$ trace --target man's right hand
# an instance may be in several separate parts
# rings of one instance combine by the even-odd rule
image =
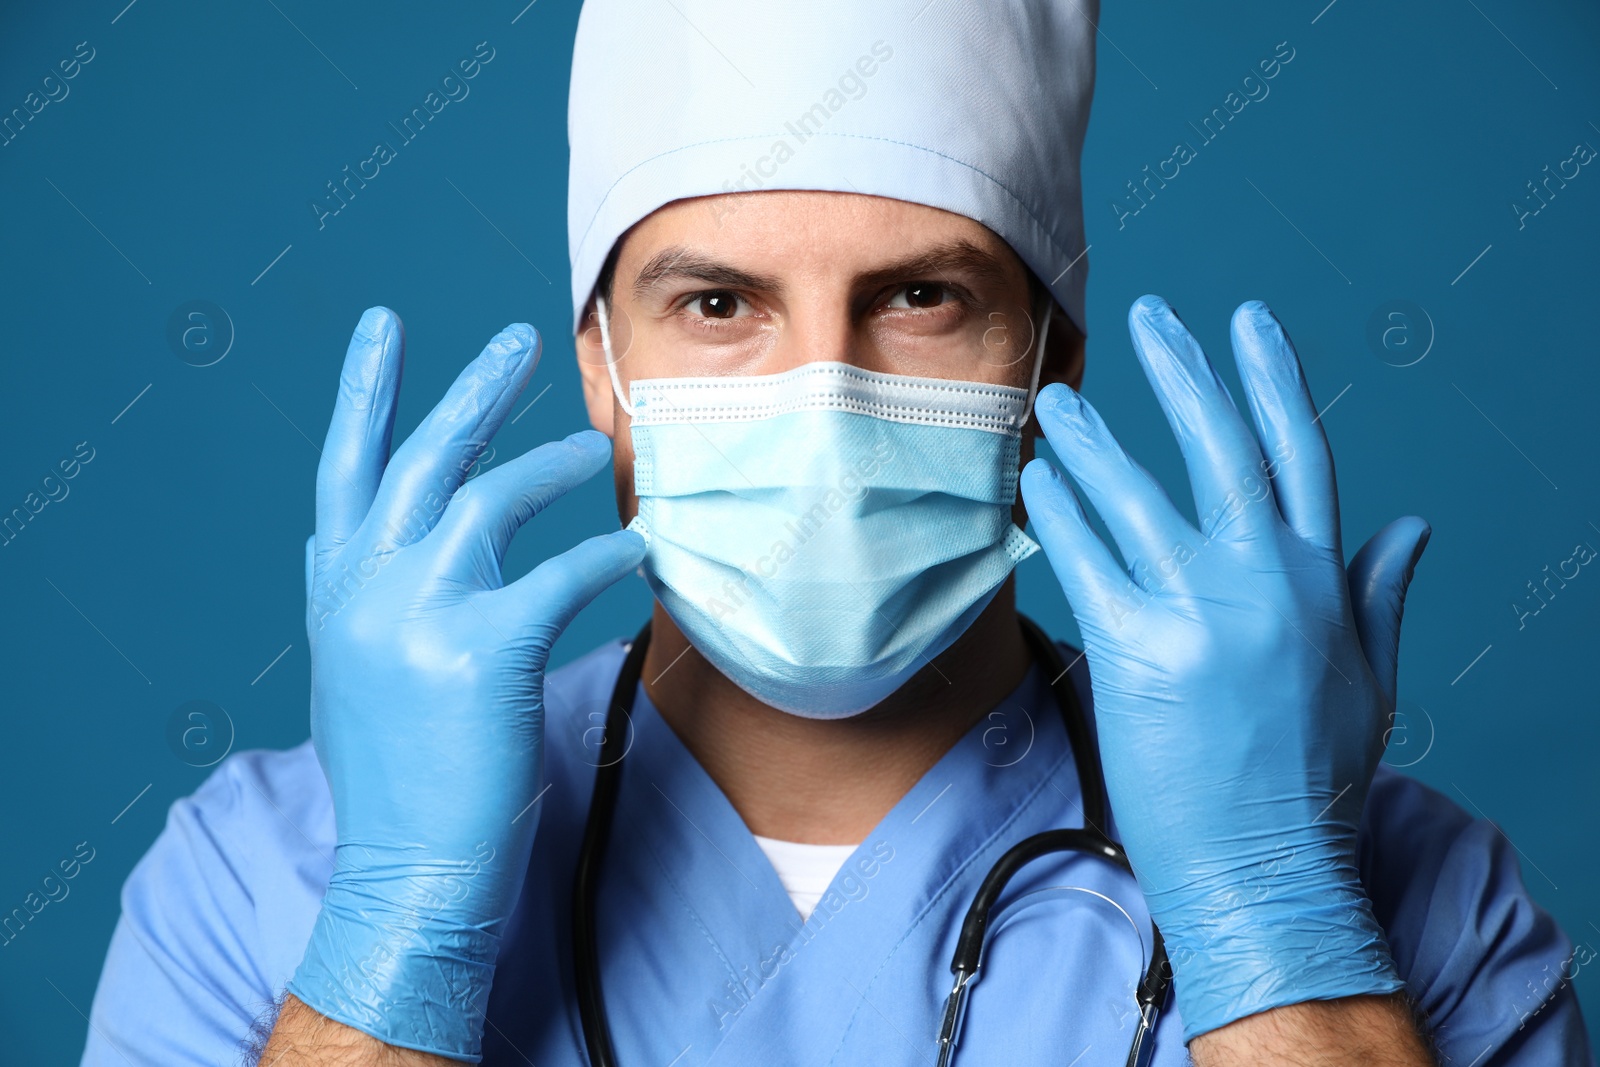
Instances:
[[[308,627],[312,656],[311,734],[332,794],[337,826],[336,864],[309,945],[288,990],[312,1010],[394,1046],[457,1059],[476,1059],[501,933],[518,897],[532,849],[542,775],[544,671],[551,645],[581,607],[640,563],[645,542],[628,530],[591,538],[505,587],[500,568],[515,531],[544,507],[609,464],[609,442],[591,430],[540,447],[466,482],[466,475],[513,408],[538,362],[540,339],[525,323],[508,327],[465,369],[439,404],[390,460],[389,448],[402,368],[401,323],[391,311],[367,310],[350,343],[317,480],[316,533],[307,547]]]

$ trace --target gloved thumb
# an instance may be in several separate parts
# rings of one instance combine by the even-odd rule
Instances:
[[[1405,596],[1415,568],[1432,533],[1427,522],[1416,516],[1406,516],[1390,522],[1362,546],[1348,566],[1347,576],[1358,635],[1370,668],[1392,705],[1396,697],[1399,634]]]

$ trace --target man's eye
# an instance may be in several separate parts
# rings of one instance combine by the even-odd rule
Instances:
[[[735,293],[728,291],[710,291],[693,296],[686,306],[706,318],[715,319],[729,319],[737,316],[740,299]]]
[[[952,294],[946,287],[938,283],[926,282],[914,282],[901,287],[891,298],[886,306],[895,309],[926,309],[940,306]]]

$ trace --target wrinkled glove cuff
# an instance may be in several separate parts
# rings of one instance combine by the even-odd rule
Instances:
[[[428,908],[398,905],[372,894],[358,884],[334,882],[328,890],[301,964],[288,984],[288,991],[317,1012],[394,1046],[470,1062],[480,1061],[482,1028],[500,943],[499,935],[481,927],[449,924]]]
[[[1184,1042],[1250,1015],[1308,1001],[1394,993],[1404,988],[1367,896],[1358,883],[1353,887],[1274,887],[1269,907],[1237,901],[1192,912],[1193,918],[1160,923],[1174,969],[1174,988],[1184,1023]]]

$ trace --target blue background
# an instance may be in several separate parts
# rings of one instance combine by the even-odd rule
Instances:
[[[0,1029],[11,1063],[75,1064],[122,880],[162,827],[167,805],[204,780],[167,738],[175,708],[198,699],[225,709],[210,740],[236,748],[293,745],[308,736],[302,547],[313,521],[314,472],[345,344],[362,308],[383,302],[404,315],[410,348],[398,431],[410,428],[500,325],[526,319],[546,333],[543,397],[500,436],[492,464],[585,424],[567,327],[565,93],[576,0],[498,0],[463,15],[424,5],[332,9],[300,0],[247,0],[237,5],[114,0],[7,12],[0,24],[0,113],[10,113],[83,40],[95,54],[1,151],[0,515],[19,505],[84,440],[95,456],[0,552],[5,660],[0,914],[20,905],[56,862],[87,840],[95,857],[0,953]],[[1435,531],[1410,596],[1401,671],[1402,727],[1386,757],[1500,825],[1520,849],[1526,883],[1579,944],[1600,944],[1596,666],[1600,568],[1586,566],[1536,614],[1526,585],[1600,538],[1594,399],[1600,388],[1594,324],[1600,166],[1587,165],[1536,214],[1519,220],[1511,205],[1581,142],[1600,147],[1595,7],[1505,0],[1191,4],[1109,3],[1102,15],[1097,99],[1083,166],[1091,257],[1089,397],[1179,500],[1188,494],[1177,451],[1130,352],[1122,316],[1141,292],[1166,295],[1227,369],[1227,315],[1244,298],[1267,299],[1294,334],[1338,458],[1347,552],[1394,515],[1421,513]],[[321,230],[309,205],[484,40],[495,53],[469,87]],[[512,572],[616,522],[603,478],[556,506],[517,541]],[[179,359],[168,339],[168,317],[191,299],[220,305],[235,337],[225,359],[202,368]],[[649,597],[633,578],[588,609],[557,646],[558,663],[636,626]],[[1283,41],[1295,56],[1210,144],[1191,129]],[[1074,635],[1070,613],[1040,556],[1022,568],[1022,604],[1056,633]],[[1199,152],[1134,215],[1111,205],[1182,139]],[[1386,344],[1372,341],[1369,322],[1393,300],[1412,305]],[[1586,970],[1576,980],[1596,1020],[1600,983]]]

